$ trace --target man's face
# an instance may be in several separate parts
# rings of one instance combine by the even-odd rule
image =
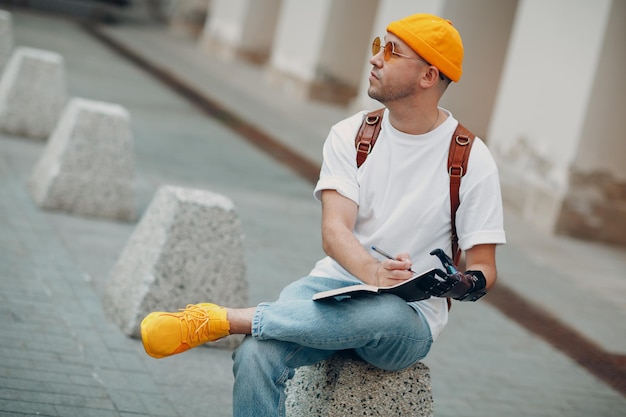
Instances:
[[[389,102],[403,99],[414,95],[419,92],[418,81],[423,71],[428,68],[428,64],[423,61],[417,54],[402,41],[391,33],[387,33],[383,42],[387,44],[393,45],[393,53],[389,56],[389,60],[385,61],[383,48],[385,45],[382,46],[380,52],[373,56],[369,61],[373,66],[369,79],[370,85],[368,91],[368,95],[372,98],[384,104]]]

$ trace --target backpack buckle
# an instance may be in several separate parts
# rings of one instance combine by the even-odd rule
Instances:
[[[359,141],[359,143],[357,145],[357,152],[366,153],[368,156],[372,149],[372,143],[368,141]]]
[[[449,171],[449,176],[453,178],[459,178],[463,177],[464,173],[463,167],[461,166],[450,166]]]
[[[365,123],[369,125],[373,125],[377,124],[380,117],[379,115],[370,115],[365,118]]]
[[[468,136],[462,135],[458,135],[455,137],[455,141],[458,145],[462,146],[466,146],[470,143],[470,139]]]

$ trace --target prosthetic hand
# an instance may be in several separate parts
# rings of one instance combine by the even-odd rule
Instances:
[[[464,273],[458,271],[452,260],[445,253],[442,249],[435,249],[429,253],[438,257],[446,270],[446,274],[441,274],[443,278],[425,291],[432,296],[439,297],[448,297],[462,301],[476,301],[486,294],[486,280],[482,272],[469,270]]]

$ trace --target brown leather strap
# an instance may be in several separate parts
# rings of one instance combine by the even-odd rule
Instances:
[[[460,203],[459,188],[460,190],[461,178],[467,173],[467,166],[472,145],[476,136],[459,123],[451,139],[450,148],[448,158],[448,171],[450,178],[451,227],[452,254],[455,265],[459,264],[461,252],[458,247],[458,238],[456,230],[456,213]]]
[[[382,108],[371,112],[366,115],[355,139],[355,145],[357,153],[356,159],[357,163],[357,168],[363,164],[374,146],[381,128],[381,125],[384,108]]]

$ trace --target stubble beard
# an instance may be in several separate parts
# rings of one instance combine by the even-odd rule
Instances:
[[[416,86],[412,83],[407,82],[386,88],[380,86],[376,87],[370,83],[368,90],[368,96],[373,99],[378,101],[383,104],[403,99],[410,96],[414,95],[416,91]]]

